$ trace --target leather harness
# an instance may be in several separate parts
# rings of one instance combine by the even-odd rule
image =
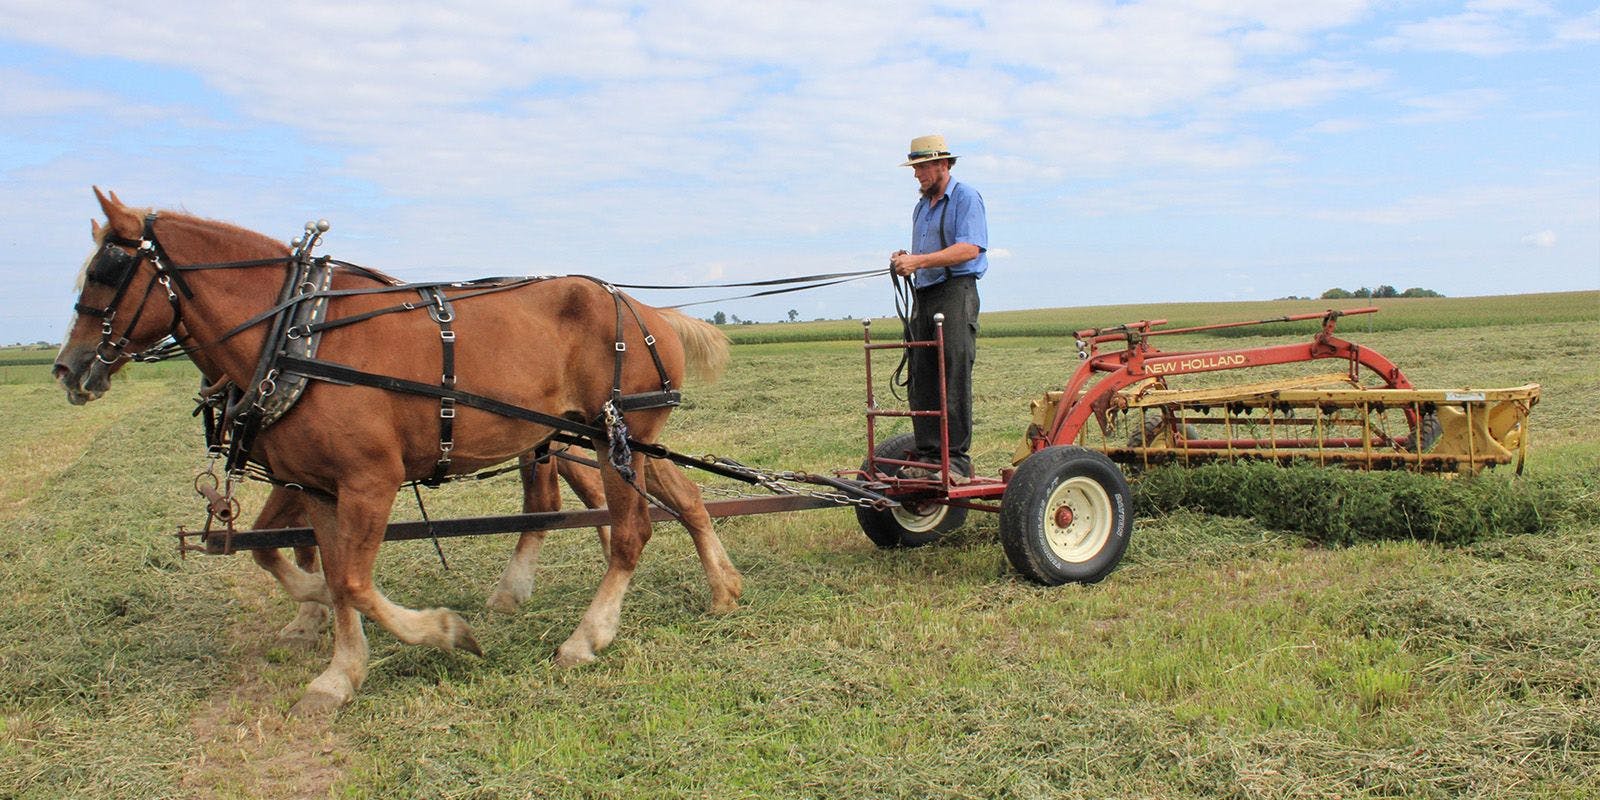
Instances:
[[[270,325],[253,378],[246,388],[224,384],[203,392],[197,414],[205,414],[207,447],[215,455],[224,455],[229,480],[244,477],[248,467],[254,466],[272,483],[310,490],[272,477],[270,466],[251,456],[256,436],[288,413],[311,380],[372,387],[438,399],[439,455],[431,476],[419,482],[432,486],[445,481],[451,466],[457,407],[465,406],[553,428],[552,440],[589,446],[595,441],[609,442],[608,460],[632,484],[631,454],[634,450],[683,463],[703,464],[658,446],[629,439],[623,413],[679,405],[681,400],[656,349],[656,341],[633,302],[609,283],[584,275],[612,295],[616,309],[613,386],[600,416],[586,424],[458,389],[455,371],[455,303],[467,298],[523,287],[554,277],[495,278],[453,283],[399,283],[359,266],[310,255],[327,226],[310,225],[289,256],[269,259],[175,266],[166,257],[155,235],[156,212],[146,216],[140,241],[108,235],[88,270],[86,279],[113,288],[114,297],[104,309],[76,304],[76,311],[102,319],[102,338],[95,356],[109,365],[119,359],[156,361],[197,352],[266,322]],[[408,312],[424,308],[440,329],[441,380],[435,385],[367,372],[315,357],[322,332],[387,314]],[[194,297],[180,273],[193,270],[239,268],[281,263],[290,267],[275,304],[206,344],[184,344],[188,334],[180,334],[182,311],[180,296]],[[145,301],[158,285],[165,289],[174,314],[168,333],[174,342],[136,353],[127,353],[126,346],[144,311],[144,300],[120,335],[113,332],[116,309],[126,295],[141,262],[150,261],[156,273],[145,289]],[[624,307],[631,313],[662,383],[660,390],[624,395],[620,384],[627,349]],[[326,317],[331,298],[398,291],[416,291],[419,299],[331,320]],[[380,287],[331,290],[335,267],[345,267],[380,281]],[[466,289],[449,297],[444,289]]]

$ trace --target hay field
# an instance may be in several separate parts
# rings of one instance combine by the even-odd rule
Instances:
[[[712,618],[697,560],[681,529],[659,525],[624,608],[620,638],[593,666],[561,672],[548,659],[587,605],[602,566],[590,532],[555,533],[544,550],[538,587],[521,614],[505,617],[483,607],[512,539],[446,540],[447,572],[426,541],[385,547],[378,581],[397,602],[461,610],[488,654],[483,660],[407,646],[369,626],[373,665],[357,700],[334,720],[287,721],[283,713],[327,660],[327,639],[308,652],[273,640],[293,608],[245,556],[178,559],[170,532],[201,521],[189,481],[204,459],[189,401],[196,377],[185,365],[132,366],[102,402],[70,408],[40,363],[12,366],[0,389],[0,725],[0,798],[115,797],[425,798],[604,797],[1230,797],[1589,797],[1600,793],[1600,473],[1600,292],[1563,299],[1473,298],[1472,310],[1434,301],[1407,327],[1346,327],[1349,338],[1389,355],[1422,387],[1545,385],[1533,418],[1534,452],[1521,487],[1563,486],[1579,494],[1533,533],[1489,535],[1456,546],[1394,538],[1388,530],[1336,547],[1249,518],[1178,510],[1139,519],[1125,563],[1102,584],[1045,589],[1019,581],[1006,565],[987,514],[932,547],[894,553],[874,549],[845,509],[727,520],[718,528],[747,581],[742,611]],[[741,344],[722,383],[696,388],[668,431],[677,450],[733,456],[753,465],[821,471],[862,460],[862,352],[852,341]],[[1062,383],[1077,357],[1054,328],[1041,335],[987,336],[981,343],[976,385],[978,467],[1003,466],[1026,423],[1027,400]],[[499,479],[429,493],[432,516],[509,512],[517,507],[515,480]],[[1269,316],[1235,303],[1075,312],[1060,330],[1154,316],[1200,321]],[[1162,346],[1217,346],[1214,338],[1186,337]],[[416,518],[403,500],[396,518]]]

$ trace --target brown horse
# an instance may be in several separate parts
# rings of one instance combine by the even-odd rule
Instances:
[[[433,398],[356,384],[313,379],[293,408],[254,438],[252,455],[278,478],[307,488],[307,511],[315,531],[335,633],[331,665],[312,682],[292,712],[310,715],[347,704],[365,677],[369,655],[360,619],[364,614],[407,643],[481,652],[465,620],[449,609],[412,610],[390,601],[373,584],[373,568],[398,489],[406,482],[430,477],[439,461],[439,402]],[[173,212],[149,216],[95,190],[108,223],[95,226],[96,250],[85,263],[76,314],[53,369],[72,403],[81,404],[101,396],[129,351],[149,347],[172,331],[196,345],[191,357],[204,373],[253,387],[268,331],[250,320],[273,306],[288,276],[288,249],[270,238],[232,225]],[[644,394],[662,389],[663,377],[678,386],[686,369],[716,364],[726,357],[726,341],[708,323],[632,302],[634,324],[622,326],[618,298],[601,283],[584,278],[554,278],[477,296],[445,288],[456,297],[455,372],[460,389],[555,420],[597,421],[615,394]],[[606,572],[579,625],[555,653],[560,666],[590,662],[616,635],[622,600],[652,529],[643,487],[629,482],[624,467],[643,482],[670,470],[646,471],[644,454],[635,448],[620,466],[602,457],[601,475],[612,524]],[[438,385],[440,327],[422,313],[380,313],[362,322],[325,331],[317,358],[417,385]],[[474,472],[529,452],[552,437],[557,426],[464,406],[456,413],[450,472]],[[709,583],[714,612],[734,608],[742,586],[695,492],[682,502],[707,524],[688,524]],[[623,416],[633,441],[654,443],[668,416],[670,405],[628,410]],[[360,293],[329,297],[329,319],[379,312],[393,300]],[[371,279],[336,273],[331,288],[341,291]],[[226,269],[184,269],[189,266],[264,261],[275,263]],[[645,331],[672,329],[676,336],[654,339],[654,359]],[[610,442],[596,434],[592,445],[603,454]],[[619,332],[628,357],[617,361]],[[671,491],[670,482],[649,489]]]

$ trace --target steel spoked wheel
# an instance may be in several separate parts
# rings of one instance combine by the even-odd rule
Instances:
[[[1073,446],[1059,446],[1043,449],[1023,461],[1008,484],[1001,505],[1000,535],[1008,560],[1024,577],[1047,586],[1070,582],[1091,583],[1102,579],[1116,567],[1126,550],[1132,531],[1131,492],[1121,471],[1105,455]]]
[[[907,548],[927,545],[964,524],[967,510],[930,501],[921,502],[903,501],[899,507],[883,510],[856,507],[856,514],[859,525],[868,538],[881,548]],[[902,434],[879,443],[875,448],[875,456],[906,460],[914,449],[914,438],[912,434]],[[866,470],[868,466],[864,461],[862,469]]]

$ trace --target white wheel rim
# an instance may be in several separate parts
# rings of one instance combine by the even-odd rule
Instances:
[[[1089,478],[1080,476],[1067,479],[1055,488],[1045,503],[1043,525],[1046,542],[1053,553],[1064,562],[1078,563],[1088,560],[1103,550],[1110,537],[1113,524],[1112,503],[1109,495],[1099,483]]]
[[[937,504],[919,505],[917,509],[932,508],[925,513],[919,513],[911,507],[903,504],[892,509],[892,514],[901,528],[908,532],[915,533],[925,533],[935,530],[945,519],[949,511],[949,507]]]

